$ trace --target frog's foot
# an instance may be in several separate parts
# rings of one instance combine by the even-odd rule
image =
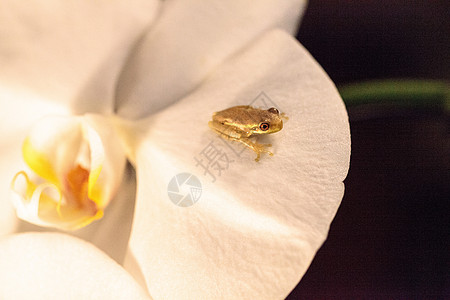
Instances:
[[[284,112],[280,114],[280,118],[281,118],[286,121],[290,120],[289,119],[289,118]]]
[[[255,159],[256,162],[258,162],[260,158],[261,154],[262,153],[266,153],[270,155],[271,156],[273,156],[273,153],[266,148],[273,146],[270,144],[265,144],[253,143],[252,147],[250,147],[255,153],[256,151],[257,156]]]
[[[273,153],[268,150],[267,149],[267,148],[273,146],[270,144],[262,144],[255,142],[254,142],[247,138],[242,138],[240,139],[236,139],[236,141],[238,141],[242,143],[247,147],[254,151],[257,155],[257,156],[255,159],[255,161],[259,161],[262,152],[263,153],[267,153],[271,156],[273,156]]]

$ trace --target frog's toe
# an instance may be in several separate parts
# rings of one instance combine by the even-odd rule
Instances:
[[[266,150],[265,150],[264,151],[264,152],[271,156],[275,155],[270,151]]]
[[[262,147],[261,150],[261,152],[264,152],[270,154],[268,155],[273,155],[273,153],[265,147]]]

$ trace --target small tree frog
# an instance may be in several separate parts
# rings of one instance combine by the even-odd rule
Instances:
[[[265,152],[272,156],[274,154],[265,148],[273,146],[270,144],[261,144],[251,141],[249,137],[274,133],[280,131],[283,127],[283,123],[282,118],[288,119],[283,112],[281,115],[278,110],[273,107],[266,110],[260,109],[247,105],[243,105],[241,106],[236,106],[214,113],[212,117],[212,121],[209,121],[208,125],[223,138],[240,142],[252,150],[257,154],[255,161],[259,161],[261,153]]]

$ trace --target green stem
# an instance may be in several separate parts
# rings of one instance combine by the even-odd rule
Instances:
[[[339,87],[339,91],[343,99],[347,106],[351,106],[365,104],[393,104],[398,106],[432,108],[438,108],[450,110],[450,86],[448,82],[435,80],[416,80],[397,79],[393,80],[380,80],[351,84]]]

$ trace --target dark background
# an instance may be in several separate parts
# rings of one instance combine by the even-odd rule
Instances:
[[[352,104],[348,106],[352,138],[352,154],[345,195],[329,233],[329,238],[319,251],[306,274],[287,299],[450,299],[450,204],[450,119],[448,111],[438,106],[417,108],[399,107],[386,105],[380,107],[367,105],[363,107]],[[298,39],[324,68],[338,87],[365,80],[400,78],[450,80],[450,1],[317,1],[311,0],[298,33]],[[377,109],[379,113],[360,115],[361,110]]]

